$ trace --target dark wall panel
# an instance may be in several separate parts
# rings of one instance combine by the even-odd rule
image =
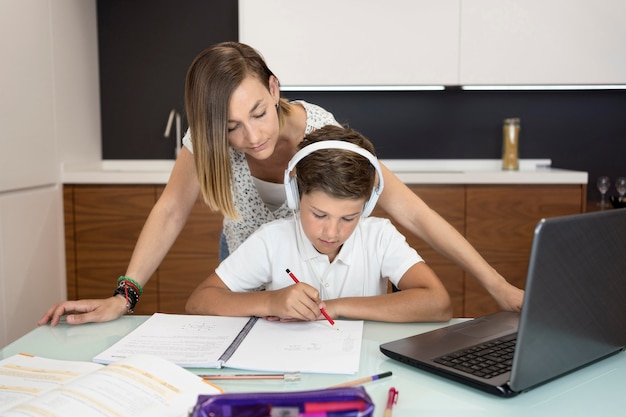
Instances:
[[[521,158],[551,159],[554,167],[585,171],[589,172],[589,198],[600,198],[595,186],[596,177],[607,174],[613,178],[626,175],[626,90],[590,91],[465,91],[455,88],[442,91],[414,92],[284,92],[285,96],[292,99],[303,99],[320,105],[333,112],[339,122],[347,124],[363,133],[374,142],[379,156],[384,159],[497,159],[501,157],[503,118],[518,116],[521,120],[519,153]],[[609,193],[616,194],[613,187]]]
[[[229,40],[237,40],[238,32],[237,1],[180,0],[97,0],[103,155],[103,159],[156,159],[175,158],[175,128],[169,141],[163,137],[168,116],[172,108],[184,114],[184,82],[188,67],[198,53],[213,43]]]

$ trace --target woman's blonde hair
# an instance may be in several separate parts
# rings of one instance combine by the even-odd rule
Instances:
[[[224,42],[212,46],[203,51],[195,58],[188,71],[185,86],[185,102],[186,114],[190,129],[196,171],[204,201],[212,211],[220,211],[223,215],[236,219],[238,218],[233,196],[233,179],[231,168],[227,126],[229,101],[233,92],[247,76],[254,76],[269,90],[270,77],[274,76],[259,53],[248,45],[236,42]],[[290,104],[282,98],[277,109],[280,127],[284,122],[284,118],[289,114]]]

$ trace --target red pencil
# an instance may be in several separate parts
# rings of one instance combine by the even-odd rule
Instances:
[[[331,325],[331,326],[335,327],[335,324],[333,320],[326,312],[322,307],[320,310],[323,315]],[[288,269],[286,269],[286,271],[295,283],[299,283],[299,281],[295,275]]]

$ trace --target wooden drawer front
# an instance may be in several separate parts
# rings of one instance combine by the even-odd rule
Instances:
[[[447,288],[452,300],[455,317],[461,317],[465,314],[463,310],[464,300],[464,275],[462,270],[453,263],[433,249],[423,241],[408,231],[391,218],[382,208],[378,207],[374,210],[373,215],[379,217],[389,218],[401,233],[407,238],[407,242],[423,257],[426,262],[436,273]],[[464,234],[465,222],[465,186],[444,185],[446,186],[411,185],[408,187],[462,234]]]
[[[76,299],[99,298],[111,296],[115,288],[117,278],[125,273],[131,255],[140,232],[151,209],[155,202],[155,186],[142,186],[128,185],[120,186],[98,185],[89,186],[77,185],[74,189],[75,251],[76,257]],[[157,298],[158,280],[153,276],[147,285],[135,312],[139,314],[151,314],[157,310]]]
[[[534,227],[541,218],[579,213],[585,209],[585,185],[411,185],[411,189],[464,236],[492,266],[514,285],[524,288]],[[66,185],[64,189],[64,204],[66,239],[67,284],[69,299],[107,297],[113,292],[116,278],[124,273],[140,232],[163,187],[151,185]],[[140,314],[151,314],[157,311],[182,314],[187,297],[204,278],[213,272],[218,263],[219,238],[222,227],[222,216],[209,210],[199,198],[191,212],[188,223],[148,284],[136,311]],[[479,283],[447,259],[392,220],[398,229],[440,277],[452,297],[455,317],[474,317],[498,311],[497,305]],[[390,218],[378,206],[372,215]]]
[[[187,299],[200,282],[213,273],[219,262],[219,242],[223,218],[220,213],[211,212],[199,196],[194,206],[187,222],[181,233],[161,264],[157,272],[159,279],[159,311],[169,313],[184,313],[184,307]],[[156,190],[160,194],[164,187],[160,187]]]
[[[535,227],[541,218],[572,214],[582,212],[581,185],[528,185],[508,186],[467,186],[466,238],[490,264],[513,285],[524,289],[531,245]],[[498,311],[497,304],[474,278],[465,277],[465,314],[473,317]]]

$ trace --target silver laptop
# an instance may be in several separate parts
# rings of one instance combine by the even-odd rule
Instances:
[[[604,211],[543,219],[537,225],[534,233],[523,305],[521,313],[501,312],[425,333],[382,344],[379,349],[388,357],[490,393],[505,397],[511,397],[623,350],[626,346],[626,209],[613,209]]]

